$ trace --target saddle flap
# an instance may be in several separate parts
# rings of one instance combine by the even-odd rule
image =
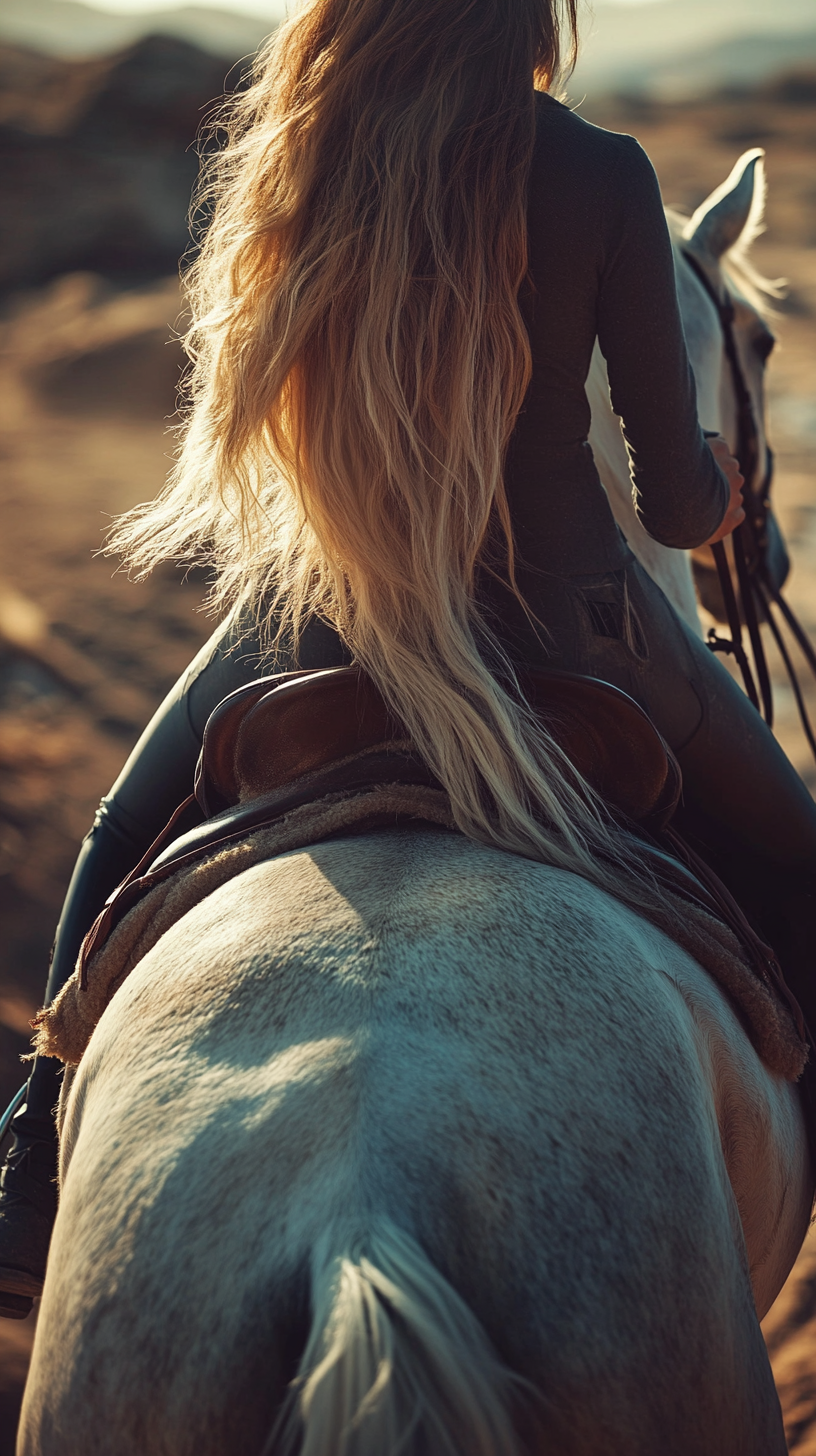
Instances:
[[[377,748],[409,748],[404,729],[393,718],[372,681],[356,666],[268,677],[240,689],[223,701],[208,720],[196,783],[196,795],[206,815],[265,796],[295,781]],[[607,803],[633,821],[659,826],[668,821],[681,792],[679,768],[647,714],[621,690],[602,681],[556,670],[538,670],[528,673],[521,683],[529,702],[575,768]]]
[[[679,801],[682,783],[680,767],[649,716],[631,697],[610,683],[587,676],[548,669],[531,670],[521,681],[530,704],[572,764],[604,801],[627,818],[656,830],[668,823]]]

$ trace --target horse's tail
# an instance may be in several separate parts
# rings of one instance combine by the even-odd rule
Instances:
[[[434,1267],[417,1243],[389,1222],[353,1244],[342,1256],[323,1248],[313,1260],[311,1331],[287,1405],[266,1450],[272,1456],[412,1456],[420,1451],[438,1456],[521,1456],[521,1446],[509,1411],[509,1396],[525,1384],[500,1363],[473,1313]]]

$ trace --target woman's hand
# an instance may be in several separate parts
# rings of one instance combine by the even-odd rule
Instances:
[[[744,482],[737,460],[732,456],[727,441],[721,436],[717,435],[708,438],[707,443],[730,487],[730,498],[726,513],[717,531],[703,544],[712,545],[724,539],[745,519],[742,497]]]

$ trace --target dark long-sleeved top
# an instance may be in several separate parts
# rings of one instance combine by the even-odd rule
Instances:
[[[547,95],[537,95],[537,133],[529,187],[529,268],[531,283],[522,293],[522,305],[531,342],[533,366],[531,385],[510,445],[506,481],[519,552],[530,567],[565,577],[623,567],[629,553],[613,521],[587,442],[590,420],[585,384],[596,335],[607,363],[613,407],[624,423],[640,517],[650,536],[671,547],[698,546],[716,530],[727,509],[728,488],[698,426],[695,386],[687,356],[676,295],[673,256],[656,176],[647,156],[633,138],[596,128]]]

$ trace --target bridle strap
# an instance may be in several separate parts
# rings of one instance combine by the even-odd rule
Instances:
[[[746,522],[734,531],[733,550],[744,616],[747,628],[762,701],[763,716],[769,728],[773,725],[773,701],[769,670],[759,627],[754,594],[747,561],[742,533],[745,529]],[[729,570],[725,561],[725,571]]]
[[[783,636],[771,610],[771,590],[764,583],[760,583],[760,590],[769,593],[767,597],[763,595],[763,602],[766,618],[789,678],[796,702],[802,728],[814,758],[816,760],[816,740],[800,685]],[[773,599],[784,613],[791,613],[788,623],[795,635],[801,630],[798,623],[778,592],[773,588]],[[800,642],[800,646],[806,646],[809,664],[816,677],[816,664],[810,644],[803,633],[804,642]]]
[[[751,667],[743,645],[740,613],[723,543],[719,541],[713,544],[711,548],[718,574],[728,624],[731,635],[730,639],[720,638],[712,627],[708,634],[707,644],[712,652],[733,654],[740,670],[747,695],[755,708],[759,711],[759,700]]]
[[[737,459],[746,484],[746,519],[732,534],[732,546],[740,600],[738,604],[723,542],[711,547],[718,574],[731,640],[720,638],[712,628],[707,641],[712,651],[733,653],[741,671],[747,695],[758,710],[761,695],[763,715],[770,728],[773,722],[773,703],[771,681],[759,625],[760,617],[767,621],[790,679],[805,736],[816,759],[816,738],[807,713],[804,698],[772,608],[777,606],[816,677],[816,655],[802,626],[772,580],[767,568],[768,513],[773,474],[773,453],[766,445],[766,469],[758,491],[753,488],[760,459],[760,434],[752,400],[738,352],[734,329],[735,309],[729,293],[721,297],[699,261],[690,251],[683,249],[684,258],[717,311],[737,405]],[[759,692],[742,641],[742,621],[747,627]]]

